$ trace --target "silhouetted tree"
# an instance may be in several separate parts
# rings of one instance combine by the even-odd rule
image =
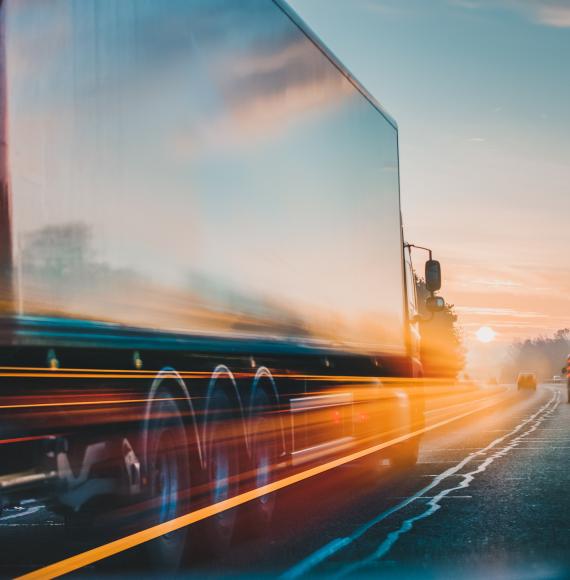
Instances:
[[[520,371],[525,370],[536,372],[540,381],[549,380],[555,375],[561,375],[565,366],[567,357],[570,352],[570,328],[557,330],[552,337],[542,337],[515,342],[511,346],[501,373],[501,380],[505,382],[513,382]]]
[[[429,292],[426,288],[424,280],[416,277],[416,287],[421,316],[427,320],[420,322],[421,342],[421,356],[425,377],[439,377],[456,379],[465,366],[465,349],[463,345],[462,334],[457,322],[457,316],[454,311],[454,305],[446,303],[445,308],[442,312],[434,314],[432,319],[425,305]]]

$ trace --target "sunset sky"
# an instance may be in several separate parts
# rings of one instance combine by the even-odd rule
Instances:
[[[445,278],[442,293],[456,307],[470,352],[471,368],[499,360],[511,340],[547,334],[570,325],[570,62],[570,2],[561,0],[291,0],[295,9],[399,122],[400,134],[402,200],[407,240],[432,247],[443,264]],[[477,344],[474,333],[485,324],[498,332],[494,345]]]

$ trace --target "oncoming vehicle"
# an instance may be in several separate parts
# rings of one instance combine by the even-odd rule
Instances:
[[[401,215],[397,124],[282,0],[109,0],[102,2],[47,0],[2,0],[0,16],[0,440],[0,507],[39,497],[72,526],[110,513],[116,535],[135,528],[153,528],[206,506],[218,505],[351,453],[381,451],[397,468],[415,464],[424,420],[418,308],[410,245],[404,244]],[[264,529],[274,514],[275,494],[253,497],[243,509],[224,510],[209,518],[204,536],[211,551],[223,551],[231,542],[238,519],[246,516],[253,528]],[[156,567],[175,568],[183,558],[189,530],[182,527],[144,545]],[[425,274],[431,312],[442,310],[440,266],[430,255]]]
[[[520,372],[517,378],[517,387],[519,390],[524,389],[529,389],[536,390],[537,386],[537,378],[536,373],[527,371],[523,371],[525,372]]]

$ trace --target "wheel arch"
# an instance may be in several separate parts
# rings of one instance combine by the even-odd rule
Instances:
[[[204,410],[204,419],[202,429],[202,457],[206,462],[206,451],[207,431],[209,424],[210,406],[213,394],[218,387],[224,389],[236,405],[240,424],[240,431],[244,444],[246,453],[250,454],[250,449],[242,400],[240,395],[235,377],[229,368],[225,364],[220,364],[215,367],[210,378],[207,389],[206,396],[206,404]]]
[[[247,415],[249,426],[254,410],[254,406],[253,405],[257,391],[261,389],[265,391],[272,400],[272,401],[277,407],[279,404],[279,396],[275,381],[270,370],[267,367],[263,366],[259,367],[255,375],[251,386]],[[286,446],[285,431],[283,423],[283,418],[281,414],[279,414],[279,426],[281,442],[281,449],[282,453],[286,453]],[[269,388],[265,387],[265,383],[269,385]],[[250,437],[251,433],[248,433],[248,437]]]
[[[170,388],[174,388],[174,394],[182,404],[183,410],[189,412],[192,431],[198,454],[198,459],[201,467],[203,468],[205,464],[195,410],[189,390],[180,374],[172,367],[165,367],[159,371],[154,379],[148,394],[143,423],[143,428],[142,455],[145,467],[146,468],[147,463],[148,443],[146,435],[151,420],[152,404],[155,399],[158,392],[165,384]]]

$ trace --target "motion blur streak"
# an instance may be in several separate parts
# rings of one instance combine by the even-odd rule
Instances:
[[[51,378],[132,378],[155,378],[161,371],[156,369],[150,370],[93,369],[87,368],[52,369],[48,370],[44,367],[0,367],[0,377]],[[348,382],[352,383],[377,381],[386,384],[421,385],[435,385],[439,386],[455,384],[453,380],[442,378],[416,378],[408,377],[404,379],[397,377],[383,376],[338,375],[300,374],[274,371],[272,375],[275,379],[282,378],[296,380],[338,382]],[[211,372],[197,371],[184,371],[180,370],[176,373],[184,378],[207,379],[211,376]],[[235,372],[234,377],[239,378],[255,378],[255,372]]]
[[[6,405],[0,405],[0,409],[14,409],[31,408],[54,407],[86,406],[99,405],[127,404],[152,402],[152,399],[145,399],[113,400],[95,400],[81,401],[63,402],[41,403],[20,404]],[[172,398],[172,400],[179,401],[187,400],[181,396],[177,398]]]
[[[22,437],[6,439],[0,439],[0,445],[5,444],[20,443],[34,441],[45,440],[49,438],[49,436],[32,436],[28,437]]]
[[[423,428],[379,444],[320,465],[228,499],[191,512],[185,515],[127,536],[101,546],[76,555],[19,577],[26,580],[56,578],[135,547],[187,526],[206,519],[220,513],[313,477],[346,464],[441,427],[474,414],[499,403],[495,402],[481,405],[467,412],[443,420]],[[509,395],[504,395],[501,400],[505,399]]]

